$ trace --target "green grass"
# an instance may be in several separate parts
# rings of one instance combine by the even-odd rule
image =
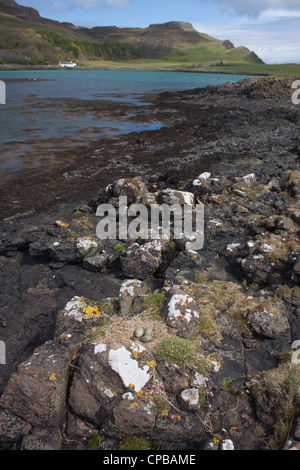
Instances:
[[[300,381],[300,369],[298,364],[293,364],[290,359],[286,358],[277,368],[264,371],[257,381],[251,388],[258,394],[263,402],[267,405],[270,415],[276,418],[275,424],[266,429],[265,441],[267,450],[277,450],[282,448],[289,436],[292,423],[297,415],[297,408],[295,405],[295,399],[299,393]]]
[[[297,76],[300,76],[300,64],[247,64],[230,64],[226,66],[222,67],[210,67],[210,72],[217,72],[238,74],[261,75],[268,75],[272,77],[281,78],[285,78]],[[201,67],[197,70],[201,71]]]
[[[171,53],[167,58],[167,60],[184,63],[195,64],[204,64],[209,65],[214,63],[219,64],[222,58],[223,63],[249,63],[258,64],[262,62],[256,55],[244,47],[239,47],[229,50],[224,47],[220,41],[212,40],[210,42],[189,48],[179,49]]]
[[[119,243],[120,244],[116,244],[113,249],[115,249],[113,250],[119,253],[122,253],[123,252],[125,248],[124,245]]]
[[[151,447],[149,442],[147,438],[139,436],[129,436],[123,439],[122,439],[119,445],[118,450],[123,451],[129,451],[133,450],[137,451],[144,450],[151,450]]]
[[[148,310],[151,312],[157,313],[159,315],[164,302],[164,294],[162,293],[154,293],[147,295],[143,300],[143,306]]]
[[[231,62],[223,66],[207,63],[197,63],[191,59],[188,61],[182,56],[184,60],[180,60],[180,54],[177,56],[170,56],[165,60],[142,59],[123,61],[106,61],[102,60],[86,61],[78,64],[83,68],[99,68],[133,70],[148,70],[185,71],[211,73],[238,74],[245,75],[267,75],[271,77],[278,78],[300,77],[300,64],[268,64],[246,63]]]
[[[168,363],[173,364],[185,370],[197,370],[200,374],[204,374],[208,365],[208,363],[204,357],[196,350],[195,346],[192,341],[183,338],[175,337],[173,338],[167,338],[162,341],[157,348],[157,352],[160,358],[164,361]]]

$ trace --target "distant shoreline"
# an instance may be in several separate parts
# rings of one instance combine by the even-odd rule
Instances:
[[[258,77],[261,76],[268,76],[271,74],[263,73],[257,73],[239,72],[217,71],[207,71],[179,69],[169,70],[171,69],[152,69],[144,68],[146,69],[138,68],[129,68],[99,67],[80,67],[72,69],[65,68],[61,69],[58,67],[25,67],[1,68],[0,66],[0,73],[3,71],[33,71],[64,70],[73,71],[71,72],[86,70],[93,70],[120,71],[118,70],[127,71],[142,71],[165,72],[172,72],[187,73],[210,74],[235,75],[252,76]]]

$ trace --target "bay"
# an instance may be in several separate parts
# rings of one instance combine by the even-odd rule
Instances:
[[[247,76],[239,75],[158,71],[110,70],[81,70],[40,70],[0,71],[0,79],[6,83],[6,105],[0,105],[0,171],[7,173],[52,164],[58,151],[70,151],[74,148],[84,148],[103,137],[116,137],[121,134],[159,129],[163,123],[147,117],[147,112],[136,117],[136,107],[148,106],[146,95],[170,90],[175,91],[239,81]]]

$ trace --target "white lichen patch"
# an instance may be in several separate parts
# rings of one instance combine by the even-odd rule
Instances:
[[[146,348],[140,344],[137,344],[133,342],[130,349],[131,349],[134,354],[143,353],[141,352],[146,351]]]
[[[75,296],[69,301],[65,307],[64,311],[64,315],[71,316],[69,317],[74,317],[75,321],[81,322],[95,319],[99,319],[101,316],[101,309],[95,304],[89,305],[85,299],[77,296]]]
[[[260,247],[260,251],[265,252],[271,252],[274,248],[270,245],[266,243],[262,244]]]
[[[208,380],[209,379],[196,371],[195,373],[195,377],[193,381],[191,383],[192,386],[196,388],[205,387],[207,383]]]
[[[197,177],[201,180],[205,180],[209,178],[210,178],[211,174],[212,173],[206,172],[205,172],[201,174]]]
[[[220,362],[215,359],[211,358],[209,358],[210,361],[213,368],[213,371],[217,373],[221,369],[221,365]]]
[[[232,441],[233,440],[227,439],[226,439],[222,441],[221,448],[223,450],[234,450],[234,445]]]
[[[143,408],[145,412],[149,415],[151,415],[153,410],[152,409],[151,405],[149,404],[148,404],[143,407]]]
[[[94,354],[101,354],[101,353],[106,351],[107,349],[107,345],[103,343],[92,343],[95,345],[94,348]]]
[[[132,401],[134,400],[134,396],[131,392],[127,392],[123,394],[122,397],[124,399],[128,399],[126,400]]]
[[[127,295],[134,296],[134,291],[136,287],[142,287],[142,281],[135,279],[131,280],[127,280],[123,282],[120,288],[120,295],[122,294]]]
[[[109,389],[105,389],[103,393],[109,398],[112,398],[116,395]]]
[[[188,404],[189,406],[194,407],[198,406],[199,402],[199,395],[198,390],[197,388],[194,388],[190,389],[182,390],[181,395],[182,400]]]
[[[241,180],[244,181],[244,182],[250,184],[248,183],[253,183],[256,179],[256,175],[253,173],[249,174],[248,174],[242,177]]]
[[[210,219],[208,222],[208,223],[213,224],[215,225],[213,226],[222,226],[223,224],[223,222],[213,219]]]
[[[140,249],[143,252],[147,252],[149,255],[149,251],[152,250],[153,250],[157,252],[161,252],[163,248],[162,243],[158,240],[153,240],[141,246]]]
[[[184,319],[189,323],[193,317],[199,317],[198,311],[194,311],[190,308],[188,308],[188,304],[194,303],[194,299],[186,294],[174,294],[171,298],[168,304],[168,316],[170,320]]]
[[[167,194],[170,199],[171,202],[175,204],[182,204],[191,205],[191,207],[194,203],[194,197],[193,193],[188,192],[184,191],[172,190],[174,189],[167,188],[167,189],[162,192],[166,194]]]
[[[117,349],[111,349],[109,352],[109,364],[112,370],[114,370],[120,377],[125,387],[133,386],[135,391],[135,392],[139,392],[146,384],[149,380],[150,376],[148,373],[149,369],[149,365],[145,365],[142,367],[140,367],[138,361],[132,357],[131,352],[127,350],[124,346]]]
[[[240,243],[231,243],[233,244],[228,244],[227,247],[227,251],[233,252],[231,251],[233,251],[238,247],[240,246]]]
[[[85,301],[81,298],[77,296],[75,296],[66,304],[65,309],[65,315],[73,316],[77,321],[82,322],[83,318],[82,309],[87,307],[87,305]]]
[[[97,243],[93,240],[87,237],[81,237],[83,238],[78,238],[76,242],[76,246],[78,250],[80,253],[85,254],[89,252],[92,248],[96,248],[97,247]]]

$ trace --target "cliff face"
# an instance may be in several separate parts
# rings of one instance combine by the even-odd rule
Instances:
[[[175,47],[179,47],[185,44],[190,46],[198,44],[202,42],[206,42],[207,40],[202,34],[193,28],[192,24],[184,22],[178,21],[172,21],[167,23],[159,24],[151,24],[149,27],[145,29],[142,35],[144,39],[154,42],[163,41],[167,41],[171,43]]]
[[[198,32],[192,27],[194,26],[190,23],[178,21],[172,21],[167,23],[159,24],[151,24],[148,29],[156,30],[163,29],[176,30],[181,30]]]
[[[1,11],[10,15],[15,16],[22,19],[27,19],[31,20],[40,19],[40,15],[38,11],[33,8],[29,7],[25,7],[18,4],[13,0],[0,0],[0,9]]]

